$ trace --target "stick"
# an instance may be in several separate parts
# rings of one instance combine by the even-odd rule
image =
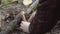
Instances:
[[[28,15],[33,9],[34,8],[35,10],[35,6],[36,8],[39,3],[39,0],[36,0],[27,10]]]
[[[27,21],[25,15],[24,16],[24,11],[21,11],[21,13],[23,21]]]

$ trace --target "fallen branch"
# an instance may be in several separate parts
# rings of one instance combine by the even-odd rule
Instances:
[[[28,14],[32,11],[37,8],[38,3],[39,5],[39,0],[36,0],[27,10],[27,14]]]

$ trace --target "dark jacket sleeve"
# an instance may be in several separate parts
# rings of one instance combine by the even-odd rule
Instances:
[[[57,21],[57,12],[56,8],[57,10],[56,5],[56,0],[46,0],[42,2],[40,2],[42,3],[38,6],[36,15],[35,15],[34,19],[30,25],[30,34],[45,34],[45,33],[50,31],[56,23]]]

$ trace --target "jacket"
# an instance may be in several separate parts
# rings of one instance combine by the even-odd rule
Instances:
[[[44,34],[50,31],[51,31],[51,30],[57,22],[57,21],[60,17],[60,5],[58,4],[60,4],[59,0],[43,0],[39,2],[39,6],[37,8],[37,12],[31,24],[30,25],[29,30],[30,28],[30,34]]]

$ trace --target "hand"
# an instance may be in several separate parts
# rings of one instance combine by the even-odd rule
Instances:
[[[29,33],[29,28],[30,22],[24,21],[22,21],[20,25],[21,25],[20,28],[25,32]]]

